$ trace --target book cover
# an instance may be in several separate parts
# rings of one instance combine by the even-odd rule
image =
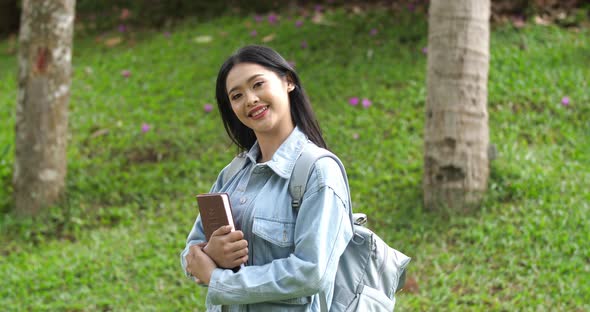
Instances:
[[[210,193],[208,194],[200,194],[196,196],[197,201],[206,238],[208,242],[213,232],[221,227],[221,226],[230,225],[234,228],[233,215],[228,193]]]

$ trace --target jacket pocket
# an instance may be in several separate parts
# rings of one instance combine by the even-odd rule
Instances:
[[[361,293],[356,296],[353,301],[346,310],[350,312],[357,311],[387,312],[390,312],[394,310],[395,302],[388,297],[382,292],[373,288],[369,287],[365,285]]]
[[[284,247],[282,248],[290,247],[294,245],[294,232],[295,224],[290,222],[285,222],[255,217],[253,221],[253,228],[252,232],[259,237],[279,247]]]

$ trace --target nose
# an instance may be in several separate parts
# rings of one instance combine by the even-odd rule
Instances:
[[[248,106],[253,106],[259,102],[259,99],[255,92],[249,91],[247,93],[246,91],[247,102],[246,102]]]

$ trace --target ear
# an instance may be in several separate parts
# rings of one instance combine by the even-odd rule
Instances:
[[[287,82],[287,86],[288,92],[290,92],[294,90],[296,86],[290,74],[287,74],[286,78]]]
[[[288,83],[288,87],[287,85],[288,92],[290,92],[294,90],[295,89],[295,85],[293,83],[289,82]]]

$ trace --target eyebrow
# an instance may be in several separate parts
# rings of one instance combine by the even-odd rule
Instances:
[[[256,74],[252,76],[245,82],[247,83],[259,77],[265,75],[263,74]],[[234,87],[228,91],[228,94],[231,94],[234,90],[238,88],[238,86]]]

